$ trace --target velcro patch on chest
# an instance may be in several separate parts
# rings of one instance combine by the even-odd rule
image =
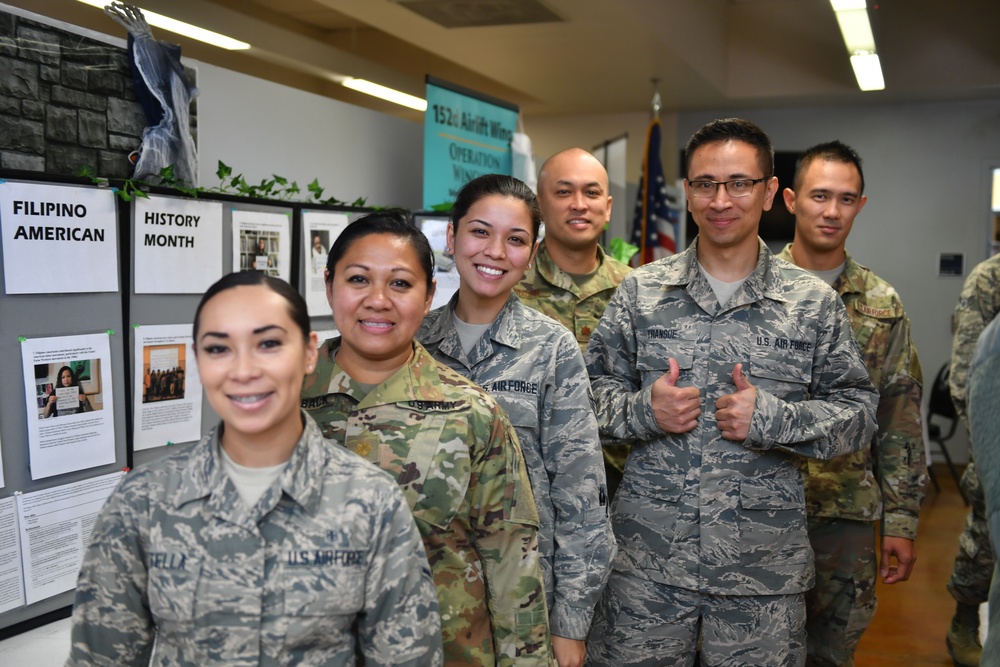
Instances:
[[[882,319],[892,319],[895,315],[894,309],[889,308],[877,308],[862,304],[857,304],[856,307],[857,311],[867,316]]]

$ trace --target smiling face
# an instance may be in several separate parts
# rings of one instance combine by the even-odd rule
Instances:
[[[258,449],[269,447],[291,451],[302,432],[299,399],[303,379],[315,364],[317,356],[316,335],[310,332],[307,340],[291,316],[287,300],[264,285],[241,285],[220,292],[204,303],[200,312],[197,337],[194,346],[200,378],[209,402],[224,422],[223,445],[232,454],[234,448],[252,446]]]
[[[416,250],[406,239],[390,234],[376,233],[359,237],[349,245],[334,267],[334,272],[327,282],[327,295],[336,325],[342,337],[336,360],[346,372],[359,381],[367,382],[372,373],[386,377],[406,363],[412,354],[412,341],[430,307],[434,292],[427,287],[427,276]]]
[[[607,173],[603,166],[594,156],[581,149],[569,149],[554,156],[546,162],[539,176],[538,199],[545,224],[546,246],[558,245],[570,250],[595,249],[599,238],[610,219],[612,204]]]
[[[815,158],[801,174],[800,183],[795,191],[786,188],[783,192],[786,207],[796,218],[794,247],[813,254],[836,254],[839,261],[844,255],[844,245],[853,225],[853,221],[866,202],[866,197],[861,194],[861,178],[855,165],[845,162]]]
[[[738,249],[756,255],[758,250],[757,235],[762,211],[770,209],[778,186],[776,177],[756,184],[749,196],[734,198],[729,195],[724,186],[719,186],[713,197],[691,197],[689,181],[708,180],[721,182],[736,179],[758,179],[764,177],[757,150],[750,144],[737,140],[709,142],[697,148],[691,156],[688,177],[685,181],[688,208],[699,230],[699,253],[721,250]]]
[[[459,300],[459,317],[469,323],[491,322],[507,300],[514,286],[521,280],[535,250],[531,214],[525,203],[519,199],[490,194],[472,204],[465,215],[448,228],[448,244],[453,247],[456,267],[460,277]]]

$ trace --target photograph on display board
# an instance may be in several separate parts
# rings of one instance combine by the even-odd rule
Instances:
[[[39,420],[96,411],[103,409],[103,402],[100,395],[100,359],[78,359],[52,363],[35,365],[35,380],[38,415]]]
[[[316,229],[311,232],[311,241],[309,258],[309,267],[313,275],[322,277],[326,268],[328,254],[328,250],[330,243],[330,231],[325,229]]]
[[[240,262],[239,271],[254,270],[263,272],[271,276],[280,277],[279,264],[280,232],[275,231],[240,229]]]
[[[186,356],[186,344],[174,344],[173,345],[149,346],[144,347],[143,388],[142,403],[149,403],[172,400],[180,400],[185,398]]]

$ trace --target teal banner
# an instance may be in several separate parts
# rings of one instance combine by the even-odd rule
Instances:
[[[516,106],[428,77],[426,92],[427,106],[425,121],[423,208],[429,210],[453,202],[460,188],[469,181],[481,175],[491,173],[512,174],[510,143],[516,128],[518,110]]]

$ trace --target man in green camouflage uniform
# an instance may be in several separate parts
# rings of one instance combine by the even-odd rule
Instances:
[[[691,666],[700,643],[702,664],[735,666],[801,665],[805,656],[805,591],[812,587],[814,570],[806,528],[804,488],[799,466],[803,457],[828,458],[856,451],[874,435],[877,397],[853,337],[844,307],[835,293],[816,277],[773,256],[757,235],[762,211],[770,207],[777,189],[770,140],[760,128],[740,118],[710,122],[693,135],[686,151],[688,205],[700,233],[686,252],[634,269],[621,283],[590,340],[586,356],[601,428],[610,436],[635,440],[612,511],[612,521],[619,550],[608,585],[598,606],[588,642],[588,664],[600,666]]]
[[[784,189],[785,206],[797,217],[794,239],[779,256],[823,278],[842,298],[871,379],[879,391],[878,430],[874,439],[859,452],[827,461],[804,460],[809,537],[815,554],[816,584],[807,595],[807,665],[818,667],[854,667],[853,655],[864,631],[870,624],[876,609],[875,585],[879,573],[887,585],[907,580],[916,559],[914,543],[926,478],[926,461],[921,418],[922,374],[908,319],[894,287],[851,258],[844,249],[855,218],[866,202],[861,160],[853,149],[836,140],[807,149],[796,170],[794,189]],[[881,518],[881,559],[876,558],[876,523]]]
[[[582,148],[570,148],[552,156],[541,167],[538,183],[538,199],[545,225],[545,235],[537,251],[534,268],[529,269],[514,290],[523,303],[562,323],[572,331],[583,351],[612,294],[631,267],[607,255],[598,242],[610,218],[612,206],[607,172],[601,162]],[[628,454],[628,443],[605,440],[602,445],[609,496],[613,496],[621,477]]]
[[[994,553],[990,544],[984,496],[974,462],[970,459],[960,482],[963,491],[971,506],[959,544],[948,588],[957,603],[956,612],[946,637],[949,651],[957,664],[963,667],[980,665],[979,624],[978,606],[987,601],[994,568]],[[949,388],[956,410],[963,420],[967,420],[967,388],[970,364],[977,340],[984,329],[1000,311],[1000,254],[978,264],[967,277],[954,313],[954,333],[950,365]]]
[[[95,524],[83,562],[76,592],[69,666],[177,665],[244,667],[263,665],[304,664],[337,667],[355,665],[358,648],[368,665],[441,665],[442,651],[437,601],[421,540],[401,493],[387,474],[324,439],[313,420],[304,415],[305,429],[285,469],[252,509],[243,504],[230,477],[224,471],[217,429],[198,443],[129,473],[110,496]]]
[[[383,383],[371,388],[354,381],[334,360],[341,339],[335,338],[321,346],[317,368],[304,382],[302,405],[318,422],[324,434],[390,472],[401,486],[424,541],[439,597],[446,666],[548,666],[551,658],[547,611],[537,543],[539,521],[524,463],[513,428],[495,400],[481,388],[436,361],[416,342],[411,360]]]

